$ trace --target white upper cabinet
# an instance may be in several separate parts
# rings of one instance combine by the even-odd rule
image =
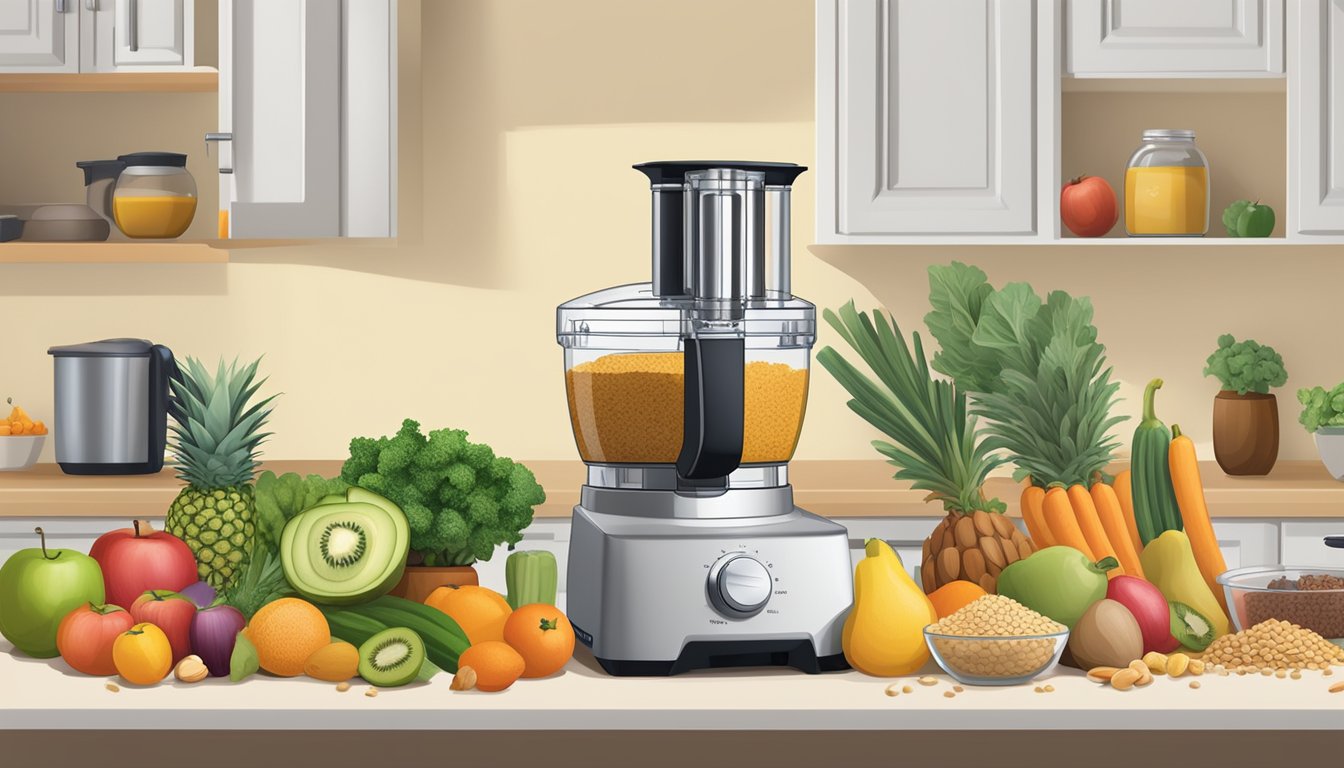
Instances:
[[[1344,78],[1339,77],[1344,59],[1344,0],[1295,0],[1289,5],[1289,50],[1288,139],[1290,173],[1287,206],[1289,235],[1344,235]]]
[[[219,147],[220,196],[228,238],[394,237],[395,231],[396,101],[396,0],[220,0],[220,33],[219,132],[209,139]]]
[[[92,62],[94,71],[128,70],[137,68],[160,69],[166,67],[189,67],[193,65],[194,29],[194,0],[82,0],[87,20],[91,15],[93,35],[84,35],[85,60]]]
[[[80,11],[77,0],[0,0],[0,72],[78,72],[80,62],[79,21]]]
[[[1067,71],[1077,77],[1241,77],[1278,75],[1284,72],[1284,0],[1067,0]]]
[[[878,242],[918,236],[1031,234],[1035,231],[1033,198],[1036,149],[1034,122],[1036,98],[1033,61],[1037,13],[1031,5],[1009,0],[818,0],[818,243]]]

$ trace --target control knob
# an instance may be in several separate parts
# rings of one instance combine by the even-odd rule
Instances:
[[[729,553],[713,564],[708,577],[708,592],[712,605],[723,615],[734,618],[745,618],[760,612],[769,600],[773,586],[771,573],[760,561],[741,553]]]

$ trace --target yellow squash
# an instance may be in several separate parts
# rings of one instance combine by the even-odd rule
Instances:
[[[845,656],[850,665],[866,674],[886,677],[912,674],[928,662],[930,654],[923,636],[923,628],[937,620],[933,605],[906,572],[899,558],[889,545],[879,539],[869,539],[865,546],[866,556],[855,568],[854,604],[843,627],[842,644]]]
[[[1167,530],[1149,542],[1140,555],[1141,564],[1146,578],[1157,587],[1168,600],[1184,603],[1197,611],[1211,622],[1219,637],[1229,632],[1229,619],[1205,581],[1196,562],[1189,538],[1185,532],[1176,530]]]

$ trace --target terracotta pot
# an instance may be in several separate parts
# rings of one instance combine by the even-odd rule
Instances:
[[[407,566],[402,578],[390,594],[421,603],[438,587],[453,585],[459,586],[479,584],[477,572],[470,566],[447,567]]]
[[[1279,426],[1277,400],[1273,394],[1248,393],[1244,395],[1225,389],[1215,397],[1213,419],[1213,438],[1216,460],[1226,474],[1236,476],[1269,474],[1277,459],[1279,440]]]

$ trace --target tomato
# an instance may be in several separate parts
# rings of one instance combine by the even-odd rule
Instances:
[[[504,641],[523,657],[525,664],[523,678],[545,677],[559,671],[572,656],[575,645],[575,637],[572,626],[564,614],[553,606],[539,603],[522,606],[512,612],[505,623],[503,633]]]
[[[1103,178],[1095,176],[1079,176],[1066,184],[1061,192],[1060,207],[1061,220],[1067,229],[1079,237],[1099,237],[1108,233],[1118,220],[1118,203],[1114,190]]]
[[[114,642],[112,652],[116,671],[128,682],[141,685],[151,685],[160,682],[172,669],[172,649],[166,634],[154,624],[140,623],[118,636]]]
[[[113,645],[118,636],[131,628],[135,622],[129,613],[117,605],[88,603],[73,610],[62,619],[57,630],[56,642],[60,655],[75,670],[88,675],[105,676],[116,674],[116,669],[113,659]]]

